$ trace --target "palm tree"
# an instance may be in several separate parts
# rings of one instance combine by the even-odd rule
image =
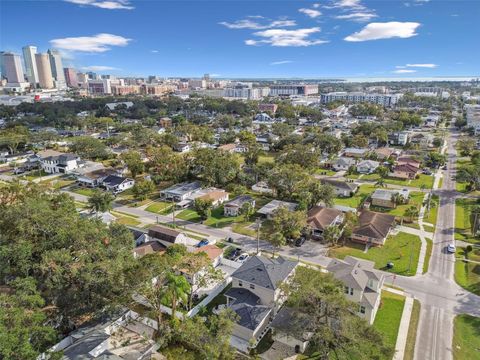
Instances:
[[[114,200],[114,196],[109,192],[103,192],[99,190],[95,190],[92,195],[88,200],[89,208],[91,211],[96,213],[100,212],[104,212],[108,211],[112,208],[112,204]]]
[[[189,294],[191,286],[184,276],[182,275],[169,274],[167,277],[167,282],[165,292],[165,300],[171,303],[172,313],[173,318],[175,319],[176,308],[178,303],[187,303]]]
[[[384,178],[380,178],[376,181],[375,186],[376,187],[386,187],[386,184]]]
[[[480,230],[480,205],[475,205],[471,210],[470,215],[471,231],[473,235],[474,236],[478,235],[477,234]]]
[[[419,213],[419,211],[417,207],[413,205],[406,209],[404,215],[409,218],[411,222],[412,222],[414,218],[418,217]]]
[[[401,204],[404,200],[403,196],[398,193],[393,193],[391,197],[391,200],[395,207],[399,204]]]

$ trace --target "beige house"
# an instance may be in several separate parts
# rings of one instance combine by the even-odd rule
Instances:
[[[318,240],[323,240],[323,234],[326,229],[331,226],[339,226],[343,223],[344,217],[344,213],[338,209],[322,207],[323,206],[316,206],[311,209],[308,212],[307,224],[311,230],[311,234],[313,239]]]
[[[381,289],[384,282],[385,276],[374,269],[374,262],[359,259],[349,256],[343,260],[333,259],[327,267],[327,271],[331,272],[335,278],[341,281],[344,285],[344,292],[347,299],[356,303],[359,305],[357,315],[365,319],[369,324],[373,324],[380,303],[381,293]]]
[[[376,189],[374,193],[371,196],[371,204],[375,206],[383,207],[388,208],[395,208],[400,203],[396,203],[394,200],[397,195],[400,197],[401,203],[408,203],[409,195],[409,190],[406,189],[402,190],[396,190]]]

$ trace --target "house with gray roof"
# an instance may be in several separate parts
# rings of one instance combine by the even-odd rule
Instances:
[[[243,206],[247,203],[251,204],[251,206],[255,207],[255,199],[252,197],[248,195],[241,195],[224,204],[224,215],[227,216],[238,216],[241,212]]]
[[[359,158],[363,158],[369,151],[369,149],[365,148],[345,148],[343,152],[344,157]]]
[[[396,190],[398,189],[376,189],[371,196],[371,204],[375,206],[383,207],[388,208],[395,208],[399,204],[408,203],[410,193],[408,189]],[[399,202],[394,201],[398,195]]]
[[[347,171],[350,167],[355,166],[356,162],[357,161],[353,158],[349,157],[338,157],[340,158],[336,159],[332,166],[332,168],[336,171]]]
[[[374,321],[380,302],[381,289],[384,282],[385,276],[374,269],[374,262],[359,259],[348,255],[344,260],[333,259],[327,266],[327,271],[331,272],[335,278],[341,281],[344,285],[344,292],[347,299],[358,304],[358,308],[357,315],[365,319],[370,325]]]
[[[268,219],[272,219],[271,218],[277,210],[281,207],[285,207],[287,210],[291,211],[295,211],[298,205],[297,203],[283,201],[277,200],[272,200],[256,212],[264,216]]]
[[[365,174],[370,174],[374,173],[376,169],[381,165],[378,161],[368,160],[363,160],[358,163],[356,168],[358,173]]]
[[[349,181],[345,181],[334,178],[323,178],[320,180],[323,185],[330,185],[334,188],[335,194],[336,196],[343,197],[350,197],[358,191],[359,185],[353,182]]]
[[[161,191],[160,194],[162,198],[168,201],[181,202],[185,200],[195,192],[199,191],[202,187],[199,181],[187,183],[187,182],[176,184],[168,188]]]
[[[44,156],[40,156],[40,165],[43,171],[49,174],[53,174],[60,173],[66,174],[71,172],[81,166],[80,159],[77,155],[69,153],[61,153],[56,151],[50,150],[48,154],[46,151]]]
[[[242,350],[252,345],[250,340],[254,339],[254,345],[261,340],[265,333],[269,330],[271,321],[275,318],[277,312],[285,300],[280,289],[280,285],[288,280],[293,275],[298,262],[287,260],[281,257],[272,259],[258,255],[250,258],[232,274],[232,286],[225,294],[227,301],[227,306],[235,312],[238,316],[238,320],[234,326],[232,337],[233,338],[232,345],[243,344],[243,347],[236,346]]]

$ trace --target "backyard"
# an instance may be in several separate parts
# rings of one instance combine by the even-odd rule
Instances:
[[[390,235],[383,246],[375,247],[370,248],[365,254],[365,245],[349,242],[344,246],[330,249],[329,256],[342,259],[349,255],[375,262],[375,268],[406,276],[410,276],[415,275],[417,267],[421,242],[418,236],[401,232],[396,235]],[[393,268],[387,270],[386,266],[390,261],[394,264]]]
[[[375,191],[376,187],[373,185],[365,184],[361,184],[356,194],[351,197],[346,198],[342,197],[336,197],[334,200],[334,204],[336,205],[349,206],[347,207],[358,208],[362,204],[369,195]]]
[[[402,315],[405,302],[405,297],[401,295],[396,294],[383,290],[381,294],[381,303],[375,318],[373,325],[373,327],[385,336],[386,344],[394,348],[396,344],[397,337]]]
[[[452,348],[453,348],[454,359],[461,360],[480,360],[480,318],[464,314],[455,316],[454,325],[454,332]]]

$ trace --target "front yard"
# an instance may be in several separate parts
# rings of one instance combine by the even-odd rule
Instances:
[[[396,235],[388,237],[384,245],[379,247],[371,247],[366,253],[364,252],[365,246],[361,244],[350,242],[344,246],[330,249],[329,256],[342,259],[349,255],[375,262],[375,268],[406,276],[414,276],[416,272],[421,244],[419,237],[414,235],[401,232]],[[386,266],[391,261],[395,266],[391,269],[387,269]]]
[[[437,220],[437,216],[439,205],[439,199],[438,195],[432,195],[431,201],[431,205],[432,204],[436,206],[430,206],[430,210],[424,214],[423,222],[430,223],[428,224],[436,225]]]
[[[151,212],[164,215],[169,213],[171,211],[172,207],[172,203],[168,202],[158,201],[154,201],[145,208],[145,210]]]
[[[470,213],[473,206],[477,204],[476,199],[457,199],[455,205],[455,239],[462,240],[474,243],[480,241],[478,240],[474,239],[471,233]]]
[[[90,197],[93,195],[94,191],[94,189],[90,188],[76,186],[76,187],[71,188],[70,191],[85,196]]]
[[[422,185],[427,189],[431,189],[433,186],[434,181],[435,177],[431,175],[421,174],[420,174],[418,179],[411,180],[408,186],[420,188],[422,187]]]
[[[381,294],[381,303],[375,318],[373,325],[373,327],[385,336],[386,343],[394,348],[395,348],[397,338],[405,301],[405,296],[400,295],[383,290]]]
[[[243,215],[232,217],[228,216],[224,216],[223,210],[223,206],[219,206],[218,208],[212,209],[211,214],[202,224],[213,227],[220,227],[230,226],[239,223],[243,223],[247,226],[252,223],[245,222],[245,219]],[[199,214],[193,209],[186,209],[179,213],[176,217],[180,219],[192,222],[200,222],[201,218]]]
[[[452,348],[453,348],[454,359],[459,360],[480,360],[480,318],[464,314],[455,316],[454,325],[454,332]]]
[[[457,251],[461,258],[457,258],[455,264],[455,279],[458,284],[467,290],[476,294],[480,295],[480,249],[473,249],[468,255],[468,259],[475,262],[468,262],[463,260],[465,253],[465,248],[461,248]]]

